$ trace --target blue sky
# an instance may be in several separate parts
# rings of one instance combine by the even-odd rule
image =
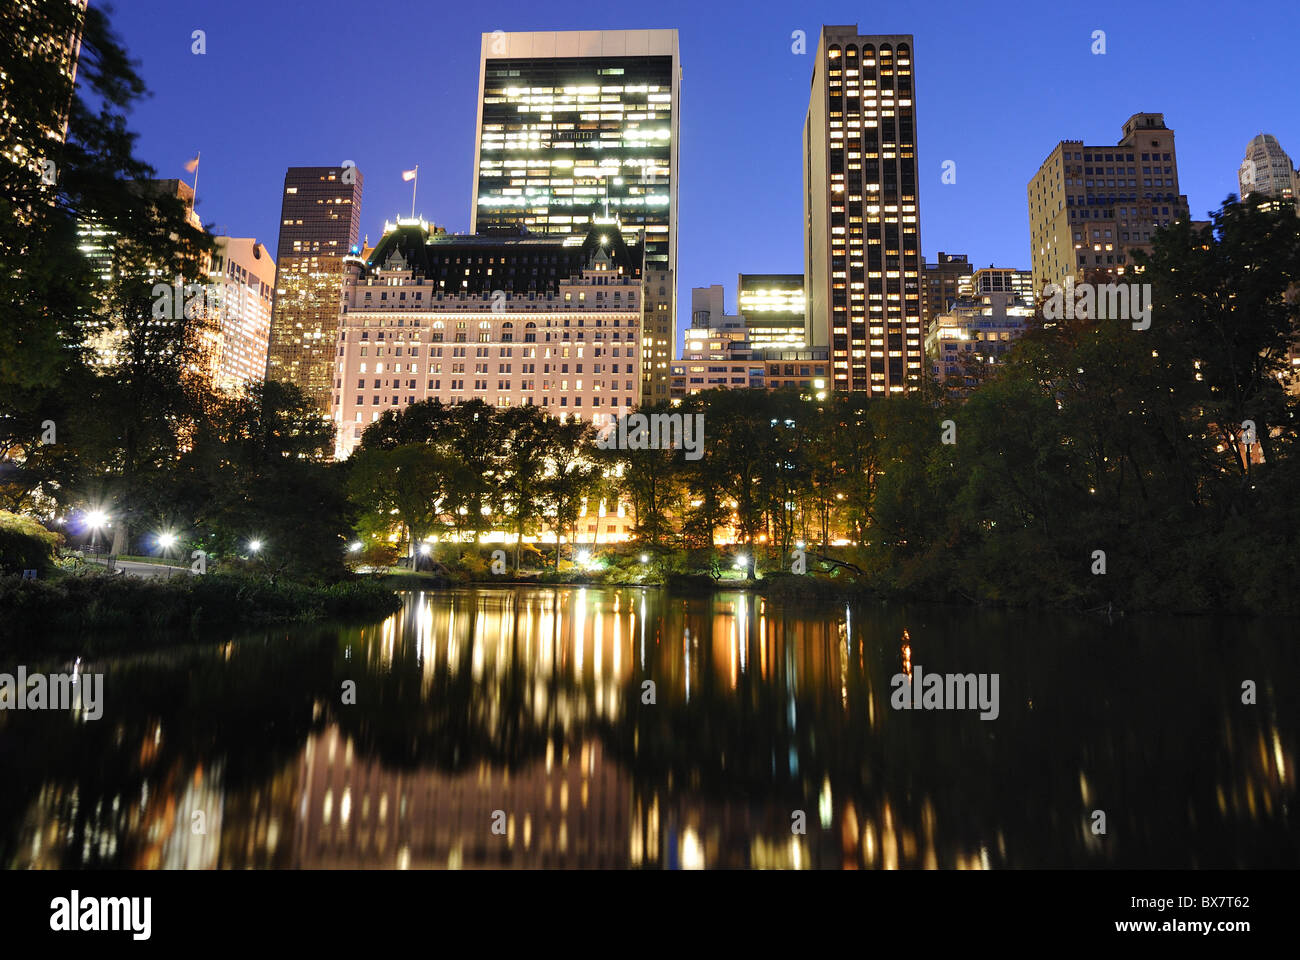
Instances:
[[[951,2],[880,4],[746,2],[595,5],[574,0],[451,4],[430,0],[117,0],[112,19],[154,95],[133,114],[139,153],[165,177],[185,176],[182,164],[200,150],[199,215],[222,231],[276,245],[281,185],[286,166],[355,162],[365,174],[362,230],[376,240],[386,219],[410,213],[410,185],[400,181],[401,169],[421,165],[417,212],[454,232],[469,229],[479,34],[494,31],[677,27],[683,68],[679,200],[679,294],[689,302],[689,288],[722,282],[732,311],[738,272],[802,272],[800,137],[819,25],[857,23],[864,33],[914,33],[923,252],[932,261],[937,251],[968,253],[973,263],[1029,267],[1026,183],[1060,138],[1112,144],[1132,112],[1163,112],[1177,136],[1180,181],[1196,218],[1237,190],[1236,171],[1248,140],[1260,131],[1272,132],[1294,157],[1300,156],[1300,76],[1295,49],[1300,27],[1294,0],[1258,0],[1247,9],[1215,2],[1054,4]],[[806,31],[808,54],[792,53],[792,32]],[[192,31],[205,30],[206,54],[191,54]],[[1105,30],[1107,53],[1091,53],[1094,30]],[[957,183],[940,183],[945,160],[956,162]]]

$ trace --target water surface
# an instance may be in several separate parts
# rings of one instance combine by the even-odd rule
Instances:
[[[0,863],[11,868],[633,867],[961,868],[1297,866],[1295,760],[1300,719],[1292,689],[1300,668],[1295,638],[1272,622],[1197,619],[1103,620],[951,608],[777,603],[736,591],[684,597],[654,589],[520,587],[409,593],[400,612],[374,625],[295,627],[153,653],[80,662],[79,670],[105,674],[103,717],[92,721],[72,711],[0,711]],[[998,674],[999,716],[983,721],[977,710],[900,711],[891,707],[891,679],[908,665],[929,672]],[[67,661],[27,665],[30,672],[70,670]],[[1243,682],[1255,681],[1257,703],[1242,704]]]

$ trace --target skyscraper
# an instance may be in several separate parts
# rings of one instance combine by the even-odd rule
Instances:
[[[625,30],[482,34],[471,233],[486,233],[503,226],[522,224],[532,233],[584,236],[596,218],[618,217],[628,243],[644,244],[646,283],[674,290],[676,277],[680,65],[676,30]],[[668,400],[668,366],[675,343],[676,313],[674,293],[666,310],[646,316],[642,394],[645,401]]]
[[[1300,198],[1300,173],[1294,168],[1290,157],[1273,136],[1261,133],[1248,143],[1243,161],[1238,170],[1240,196],[1243,200],[1252,196],[1293,202]]]
[[[331,411],[334,355],[344,276],[344,260],[358,245],[363,176],[354,165],[333,167],[290,167],[286,172],[276,264],[276,284],[267,358],[266,379],[294,383],[310,396],[324,415]]]
[[[1159,228],[1188,215],[1187,198],[1179,193],[1174,132],[1165,125],[1163,113],[1138,113],[1124,122],[1122,138],[1116,146],[1085,146],[1082,141],[1060,141],[1028,184],[1028,198],[1034,291],[1041,293],[1045,284],[1062,282],[1066,276],[1109,281],[1130,271],[1134,249],[1151,250],[1151,237]]]
[[[920,246],[912,35],[860,35],[853,25],[822,27],[813,70],[811,96],[803,135],[806,299],[812,343],[829,345],[833,390],[869,391],[873,395],[897,394],[920,386],[923,358],[921,319],[921,278],[923,266]]]

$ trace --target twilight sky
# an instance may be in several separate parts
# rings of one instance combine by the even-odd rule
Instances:
[[[493,31],[678,28],[683,69],[679,198],[679,317],[689,318],[690,288],[722,282],[732,312],[738,272],[802,272],[800,140],[819,25],[857,23],[864,33],[914,33],[923,252],[932,261],[937,251],[967,253],[975,265],[1029,266],[1026,183],[1060,138],[1112,145],[1132,112],[1163,112],[1177,136],[1180,182],[1198,219],[1237,189],[1236,172],[1248,140],[1260,131],[1273,133],[1294,159],[1300,155],[1300,69],[1295,52],[1300,23],[1293,0],[1257,0],[1245,9],[1213,0],[1094,2],[1087,5],[939,0],[888,5],[764,0],[603,5],[571,0],[448,3],[438,0],[117,0],[112,19],[153,94],[132,116],[141,155],[164,177],[186,177],[182,164],[201,149],[197,211],[221,233],[259,238],[274,253],[284,168],[355,161],[365,176],[362,231],[376,241],[386,220],[409,214],[411,195],[399,172],[420,163],[417,213],[455,233],[469,229],[480,33]],[[194,29],[206,31],[206,55],[190,53]],[[808,54],[792,54],[792,32],[806,31]],[[943,161],[956,161],[957,183],[941,184]],[[1106,31],[1106,55],[1091,54],[1094,30]]]

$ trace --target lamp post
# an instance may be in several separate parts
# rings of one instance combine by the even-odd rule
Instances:
[[[92,551],[95,558],[98,559],[98,538],[100,529],[108,524],[108,516],[104,511],[98,510],[92,510],[86,516],[86,522],[91,527],[92,533]]]

